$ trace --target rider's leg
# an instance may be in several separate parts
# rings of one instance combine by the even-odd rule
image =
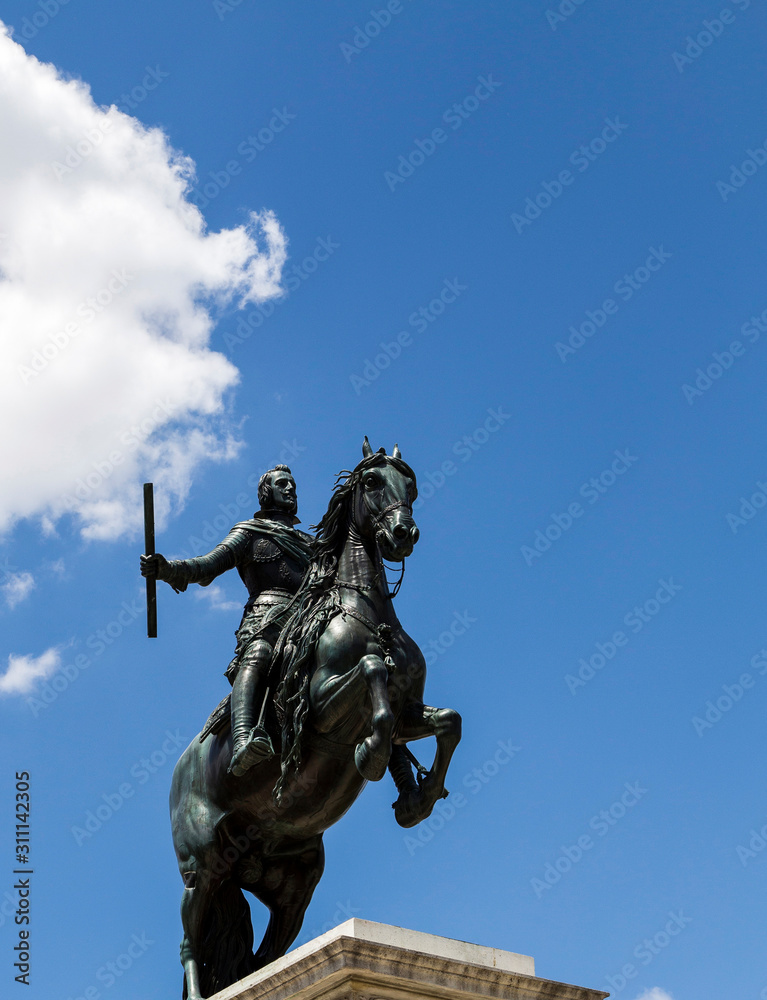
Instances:
[[[258,717],[265,694],[265,678],[272,652],[270,644],[263,640],[258,640],[247,650],[234,682],[231,699],[233,754],[229,771],[239,777],[255,764],[273,755],[274,751],[268,735],[265,730],[257,726]]]

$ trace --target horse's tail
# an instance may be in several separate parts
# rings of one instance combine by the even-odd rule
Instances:
[[[211,996],[255,971],[255,961],[253,951],[254,940],[250,909],[243,893],[232,879],[226,879],[217,889],[209,904],[198,962],[201,990],[204,996]],[[183,997],[187,999],[187,985],[185,979]]]

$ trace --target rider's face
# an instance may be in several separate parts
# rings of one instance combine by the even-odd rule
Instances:
[[[282,472],[277,472],[272,474],[271,480],[272,490],[272,504],[275,509],[287,511],[288,513],[295,514],[297,510],[297,502],[296,485],[293,478],[290,474]]]

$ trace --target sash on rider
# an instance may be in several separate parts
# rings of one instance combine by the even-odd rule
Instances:
[[[312,541],[288,525],[270,519],[259,512],[262,516],[237,523],[232,530],[239,528],[274,542],[283,552],[303,569],[307,569],[312,553]],[[260,607],[257,600],[253,607],[247,610],[237,631],[237,642],[235,654],[225,673],[232,684],[242,658],[251,642],[271,626],[282,626],[283,609],[288,604],[284,602],[269,602]],[[227,694],[210,715],[199,737],[200,743],[211,733],[219,732],[229,721],[231,712],[230,705],[230,694]]]

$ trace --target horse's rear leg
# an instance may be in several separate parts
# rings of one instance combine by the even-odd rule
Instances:
[[[400,751],[392,762],[391,771],[400,794],[394,805],[396,822],[406,828],[414,826],[430,815],[436,802],[446,794],[444,783],[451,758],[461,738],[461,716],[453,709],[439,709],[412,702],[406,706],[396,738],[398,743],[404,743],[430,736],[436,736],[437,746],[434,762],[427,775],[416,783],[412,778],[409,762],[403,762]]]
[[[181,904],[181,918],[184,935],[181,945],[181,960],[185,977],[185,996],[190,1000],[203,1000],[201,987],[199,961],[202,953],[201,947],[203,922],[215,888],[210,874],[196,870],[196,865],[188,865],[189,870],[183,872],[184,887]]]
[[[324,869],[324,848],[320,837],[299,853],[263,860],[263,875],[257,884],[246,887],[269,908],[271,916],[263,939],[255,956],[255,968],[259,969],[283,956],[300,932],[306,910]]]

